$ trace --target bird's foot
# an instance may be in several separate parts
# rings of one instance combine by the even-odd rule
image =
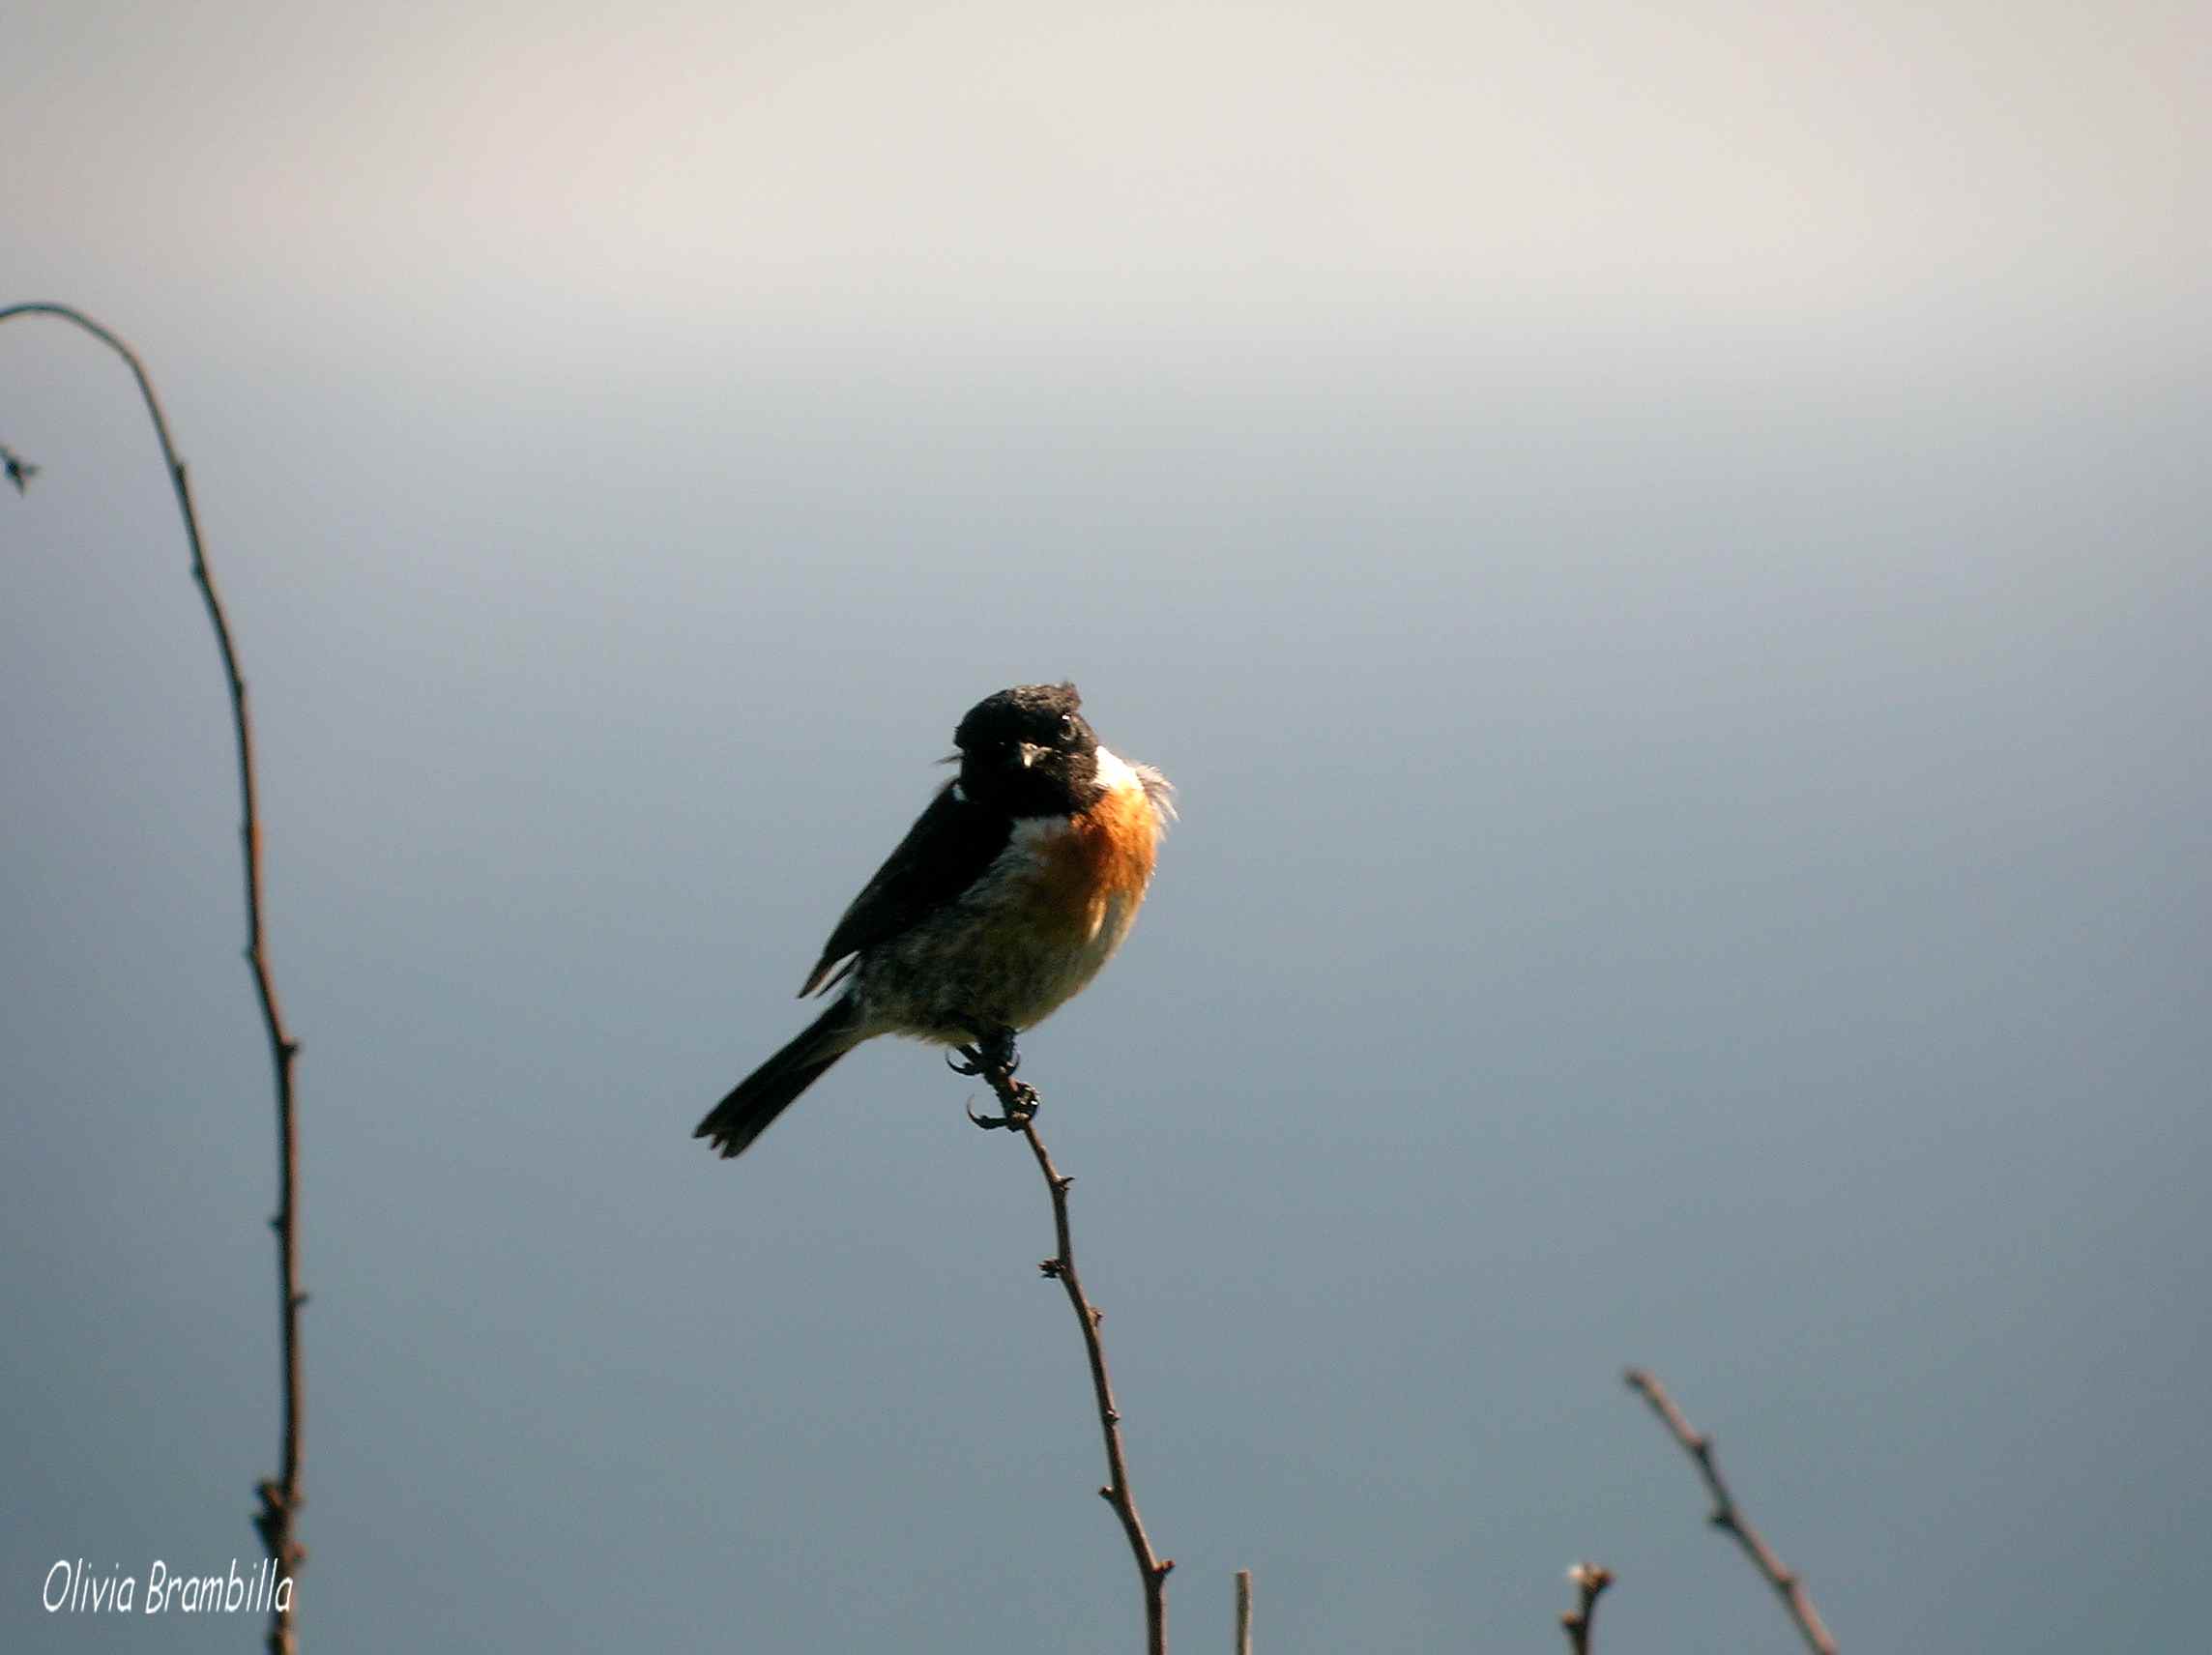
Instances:
[[[1016,1031],[1009,1027],[998,1026],[988,1030],[978,1029],[976,1043],[960,1045],[954,1048],[958,1061],[952,1054],[946,1057],[947,1064],[955,1073],[971,1077],[1000,1072],[1010,1079],[1020,1067],[1020,1056],[1016,1046]]]
[[[972,1122],[982,1129],[1020,1129],[1033,1118],[1041,1101],[1033,1088],[1013,1078],[1020,1062],[1015,1031],[1006,1026],[977,1027],[975,1043],[958,1046],[946,1060],[954,1072],[967,1076],[981,1076],[987,1080],[1006,1109],[1004,1116],[977,1116],[972,1109],[967,1112]]]
[[[1003,1116],[979,1116],[972,1108],[965,1111],[974,1125],[983,1130],[1004,1129],[1019,1130],[1027,1126],[1040,1106],[1040,1099],[1034,1089],[1023,1082],[1008,1080],[1001,1095],[1006,1105],[1006,1114]]]

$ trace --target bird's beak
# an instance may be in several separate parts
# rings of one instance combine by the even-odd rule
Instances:
[[[1018,745],[1017,753],[1021,767],[1026,769],[1033,768],[1038,760],[1044,756],[1047,749],[1034,743],[1023,742]]]

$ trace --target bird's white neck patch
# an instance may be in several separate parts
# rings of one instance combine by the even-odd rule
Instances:
[[[1172,787],[1158,770],[1150,766],[1129,764],[1101,745],[1096,750],[1096,773],[1108,794],[1125,793],[1142,798],[1150,809],[1156,827],[1163,831],[1176,817]]]
[[[1096,747],[1094,756],[1096,776],[1101,785],[1109,792],[1143,792],[1142,784],[1135,770],[1125,762],[1101,743]]]

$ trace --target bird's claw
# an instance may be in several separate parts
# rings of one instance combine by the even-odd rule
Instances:
[[[996,1070],[1010,1079],[1018,1070],[1021,1060],[1016,1044],[1016,1031],[1009,1027],[1000,1026],[987,1030],[977,1027],[977,1040],[973,1044],[957,1045],[946,1057],[947,1065],[956,1073],[968,1077],[981,1076]]]
[[[977,1023],[971,1025],[976,1036],[974,1043],[957,1046],[946,1060],[954,1072],[965,1076],[985,1078],[1006,1107],[1004,1116],[979,1116],[971,1108],[966,1111],[972,1123],[982,1129],[1021,1129],[1033,1116],[1040,1102],[1034,1089],[1012,1078],[1021,1063],[1013,1028]]]
[[[1006,1129],[1019,1130],[1028,1124],[1040,1106],[1040,1099],[1034,1089],[1026,1083],[1008,1081],[1007,1087],[1008,1104],[1005,1116],[979,1116],[971,1107],[965,1110],[973,1125],[984,1130]]]

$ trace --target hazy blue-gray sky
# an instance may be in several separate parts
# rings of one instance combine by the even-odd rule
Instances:
[[[1132,944],[1094,990],[1023,1043],[1064,1167],[1184,1650],[1227,1640],[1231,1570],[1257,1571],[1263,1650],[1552,1648],[1576,1556],[1615,1567],[1598,1644],[1655,1655],[1792,1642],[1617,1370],[1644,1362],[1667,1379],[1850,1650],[2188,1648],[2208,1510],[2210,665],[2212,22],[2184,5],[944,8],[37,4],[10,15],[0,79],[0,298],[79,304],[144,350],[191,468],[258,703],[276,967],[306,1054],[308,1649],[1127,1649],[1137,1618],[1064,1304],[1035,1278],[1049,1219],[1025,1156],[959,1120],[969,1090],[918,1046],[868,1049],[734,1166],[688,1140],[703,1108],[799,1024],[790,994],[838,911],[921,803],[959,712],[1005,682],[1073,676],[1106,740],[1176,777],[1185,810]],[[1,1642],[27,1650],[247,1648],[254,1625],[43,1613],[47,1566],[217,1568],[251,1553],[252,1483],[275,1465],[269,1081],[244,966],[227,712],[162,477],[123,370],[81,335],[31,319],[0,328],[0,439],[46,467],[25,500],[0,495],[8,877],[0,882],[0,1047],[13,1152],[0,1163]]]

